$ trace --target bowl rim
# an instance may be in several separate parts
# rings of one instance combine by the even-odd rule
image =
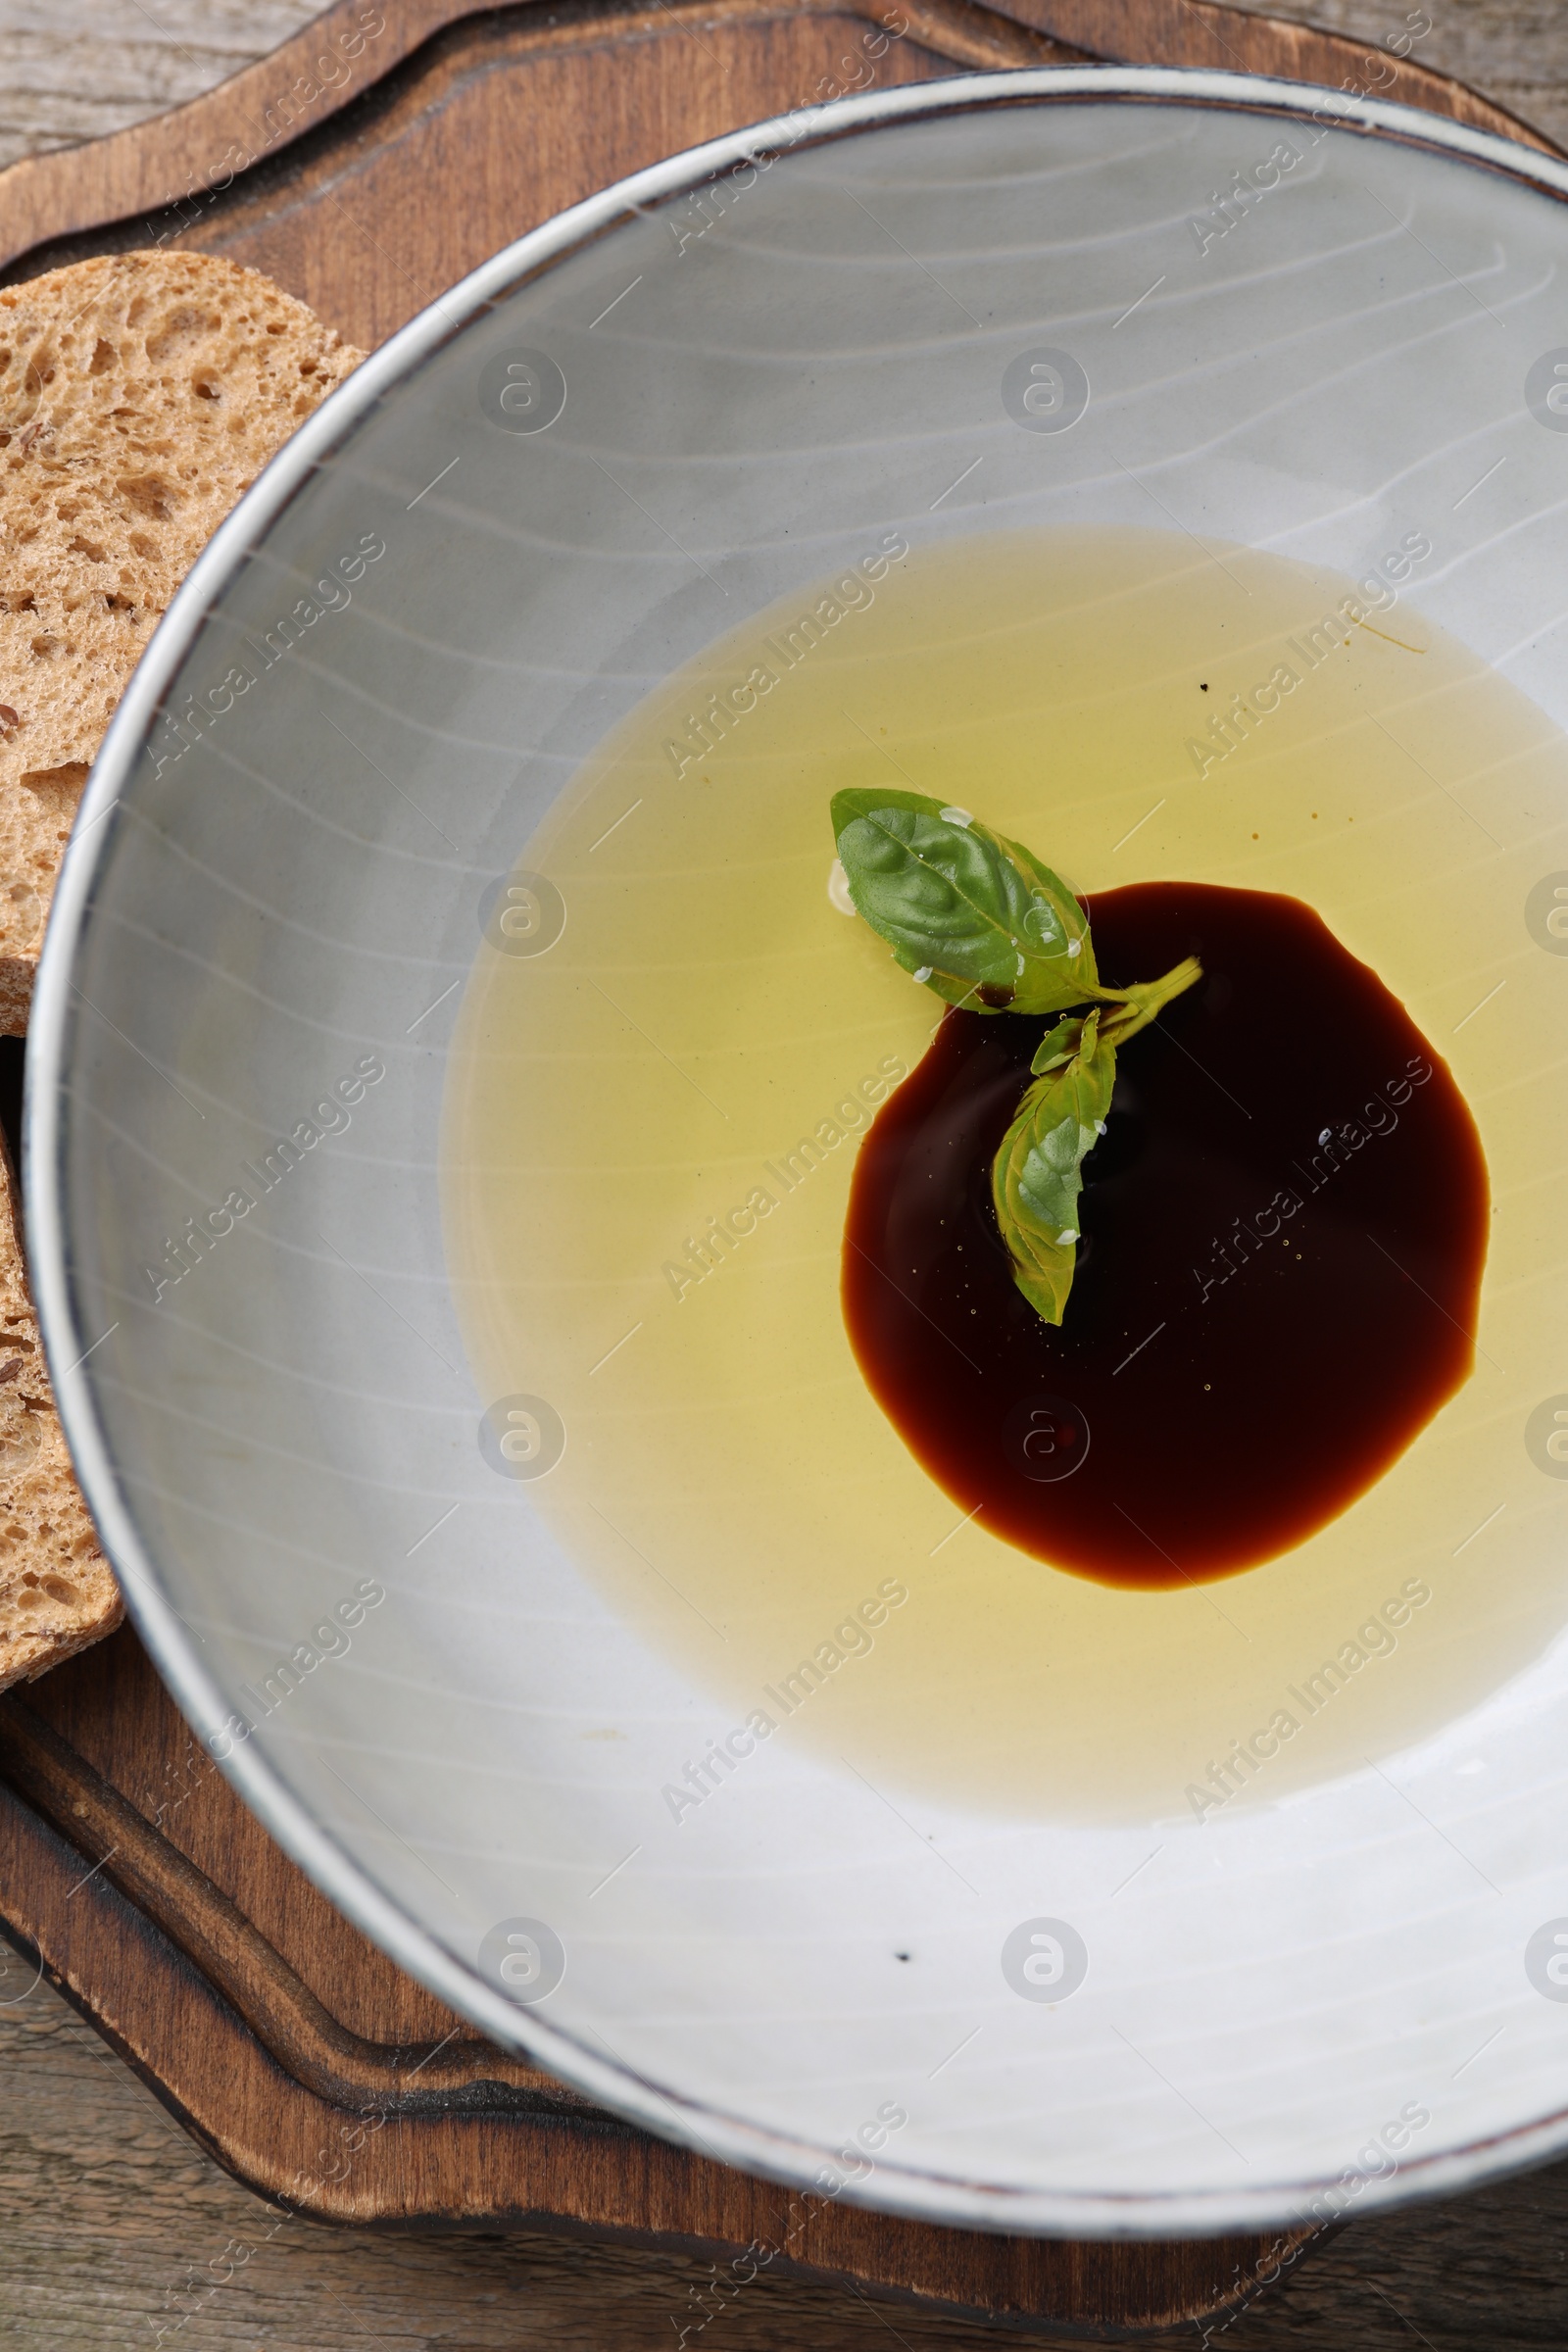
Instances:
[[[251,1741],[214,1752],[234,1720],[183,1619],[172,1609],[127,1507],[88,1383],[73,1378],[105,1334],[90,1336],[77,1321],[69,1263],[61,1103],[72,1040],[73,964],[114,826],[102,822],[119,804],[163,699],[215,601],[250,551],[356,424],[419,364],[507,294],[597,240],[628,216],[685,193],[764,153],[788,154],[880,126],[1006,105],[1139,101],[1310,119],[1440,152],[1568,200],[1568,159],[1409,106],[1277,77],[1203,69],[1086,65],[962,75],[812,103],[705,142],[621,178],[514,240],[419,312],[336,388],[268,465],[196,560],[150,640],[93,763],[60,871],[37,973],[27,1039],[22,1166],[30,1274],[47,1364],[74,1466],[140,1639],[207,1751],[279,1845],[344,1914],[408,1973],[496,2041],[532,2058],[590,2098],[661,2137],[797,2188],[811,2188],[833,2150],[692,2097],[504,1998],[378,1886]],[[941,2226],[1067,2237],[1164,2238],[1306,2224],[1339,2177],[1249,2187],[1118,2191],[1022,2188],[917,2168],[880,2167],[831,2192],[858,2206]],[[1356,2215],[1469,2186],[1540,2163],[1568,2147],[1568,2110],[1559,2110],[1362,2180]]]

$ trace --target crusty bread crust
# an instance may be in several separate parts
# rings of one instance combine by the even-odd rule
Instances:
[[[37,956],[59,865],[90,763],[150,634],[197,554],[271,455],[363,356],[264,275],[197,253],[166,252],[94,259],[0,292],[0,1034],[24,1032]],[[38,1675],[115,1629],[123,1605],[74,1479],[50,1387],[26,1281],[15,1174],[0,1143],[0,1688]]]
[[[17,1184],[8,1153],[0,1141],[0,1688],[34,1677],[113,1631],[123,1615],[122,1598],[77,1487],[56,1410],[25,1277]]]
[[[0,291],[0,1035],[24,1033],[35,965],[58,867],[89,765],[147,640],[196,555],[277,448],[364,356],[263,274],[196,252],[168,251],[96,258]]]

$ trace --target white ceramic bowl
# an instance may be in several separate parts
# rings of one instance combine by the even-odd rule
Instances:
[[[1568,1903],[1564,1489],[1525,1447],[1526,1420],[1559,1385],[1565,1198],[1551,1059],[1460,1019],[1472,998],[1552,1008],[1568,969],[1526,926],[1529,890],[1565,865],[1563,769],[1475,776],[1468,905],[1418,1010],[1478,1104],[1500,1203],[1476,1373],[1455,1430],[1496,1511],[1412,1528],[1400,1560],[1369,1544],[1344,1599],[1345,1635],[1413,1573],[1433,1604],[1275,1777],[1197,1813],[1187,1791],[1269,1690],[1316,1665],[1277,1567],[1191,1594],[1108,1595],[1066,1577],[1043,1709],[1084,1679],[1104,1697],[1105,1753],[1009,1804],[840,1735],[770,1739],[695,1810],[662,1793],[746,1712],[723,1649],[681,1644],[682,1527],[631,1527],[619,1585],[580,1557],[545,1487],[499,1476],[445,1258],[436,1163],[449,1043],[502,881],[606,734],[720,633],[900,536],[921,555],[976,531],[1054,524],[1150,527],[1352,575],[1414,533],[1434,552],[1401,592],[1412,620],[1459,639],[1560,725],[1568,442],[1554,402],[1568,172],[1536,153],[1376,102],[1214,74],[1088,69],[954,81],[854,99],[677,157],[524,237],[404,329],[309,421],[216,536],[154,640],[96,765],[53,909],[29,1043],[26,1171],[38,1300],[72,1448],[139,1629],[199,1736],[292,1856],[397,1960],[484,2029],[652,2130],[761,2171],[930,2221],[1071,2233],[1180,2234],[1352,2209],[1473,2180],[1568,2145],[1568,1994],[1549,1967]],[[581,1302],[579,1348],[537,1367],[567,1437],[612,1379],[626,1427],[664,1402],[612,1348],[662,1279],[652,1264]],[[630,971],[592,1082],[724,1085],[692,1033],[645,1042]],[[922,1696],[934,1754],[986,1710],[1004,1611]],[[1056,349],[1073,429],[1040,434],[1006,398],[1006,369]],[[900,1564],[913,1625],[925,1596],[1004,1569],[933,1540]],[[1021,1996],[1013,1950],[1049,1920],[1072,1962],[1048,2000]],[[1136,1772],[1110,1768],[1135,1727],[1091,1650],[1111,1643],[1152,1729]],[[685,1198],[705,1211],[723,1151],[696,1099]],[[819,1546],[850,1608],[890,1572],[833,1539]],[[1158,826],[1086,887],[1182,866]],[[632,884],[657,849],[632,826],[606,854]],[[899,1672],[895,1622],[844,1680]],[[1496,1336],[1526,1291],[1544,1304],[1513,1354]],[[791,1418],[761,1370],[737,1407]],[[829,1246],[804,1253],[793,1279],[832,1289]]]

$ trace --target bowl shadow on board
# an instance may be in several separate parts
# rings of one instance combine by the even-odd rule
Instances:
[[[15,1169],[21,1165],[23,1094],[24,1070],[25,1041],[19,1037],[0,1037],[0,1127]]]

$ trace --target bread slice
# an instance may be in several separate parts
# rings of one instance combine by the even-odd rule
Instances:
[[[0,291],[0,1034],[23,1034],[54,880],[89,765],[150,634],[196,555],[270,456],[364,356],[263,274],[196,252],[167,251],[95,258]]]
[[[55,1406],[25,1276],[17,1181],[7,1152],[0,1141],[0,1689],[38,1675],[116,1629],[123,1616],[122,1597],[78,1490]]]
[[[270,457],[363,356],[262,274],[199,254],[172,252],[95,259],[0,292],[0,1035],[24,1032],[35,964],[59,864],[88,768],[141,652],[191,562]],[[26,1282],[15,1173],[0,1143],[0,1689],[39,1674],[113,1631],[123,1615],[122,1598],[75,1482],[51,1391]]]

